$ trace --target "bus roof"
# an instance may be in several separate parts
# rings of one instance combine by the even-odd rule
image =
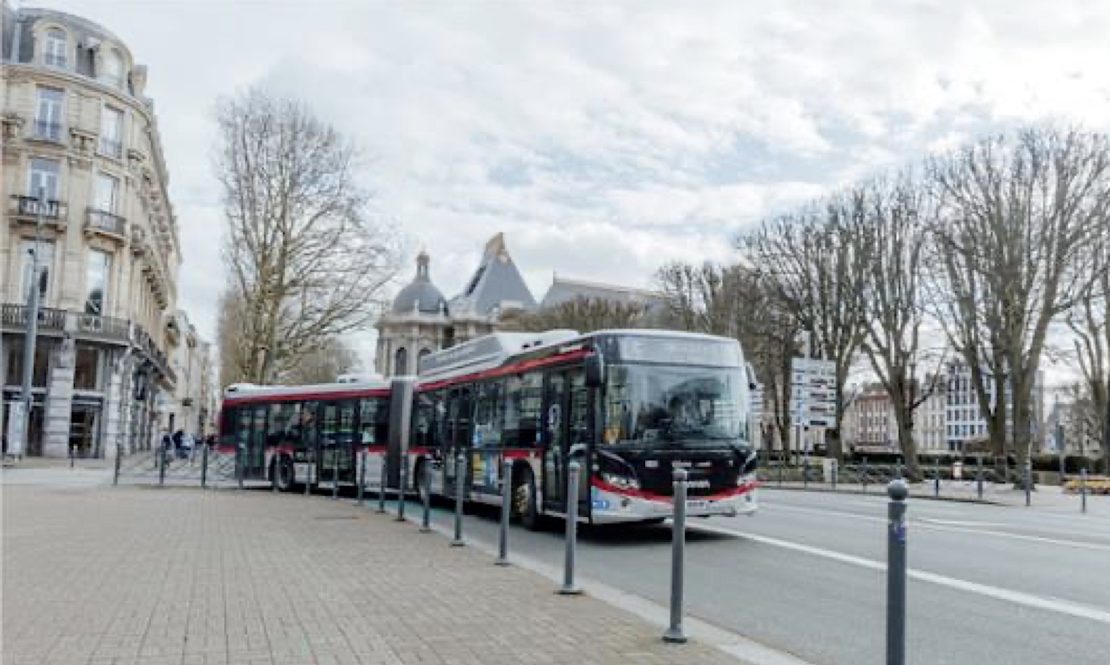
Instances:
[[[594,339],[600,337],[651,337],[721,342],[739,344],[734,339],[699,333],[657,329],[607,329],[581,334],[573,330],[558,329],[544,332],[532,333],[495,333],[473,339],[451,348],[429,354],[419,360],[419,380],[423,383],[432,383],[477,374],[513,364],[523,359],[549,356],[581,349],[591,345]]]
[[[251,384],[233,384],[224,390],[224,401],[228,403],[301,400],[308,399],[334,399],[374,395],[379,396],[387,395],[391,384],[384,380],[320,384],[313,384],[293,386],[276,386],[272,385],[262,386]]]

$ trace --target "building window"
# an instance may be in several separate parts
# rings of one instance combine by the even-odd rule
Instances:
[[[115,49],[111,49],[104,55],[103,62],[104,66],[100,78],[104,81],[118,88],[123,87],[124,77],[124,64],[123,59],[119,52]]]
[[[77,345],[74,372],[74,388],[84,390],[96,390],[100,388],[99,379],[100,353],[97,348]]]
[[[50,271],[52,263],[54,246],[52,242],[43,241],[39,243],[38,278],[40,303],[44,302],[49,291],[49,283]],[[30,289],[36,280],[32,278],[32,265],[35,253],[35,242],[31,240],[23,240],[21,247],[21,292],[25,302],[29,299],[31,293]]]
[[[92,315],[103,315],[107,312],[110,269],[112,256],[108,253],[98,250],[89,250],[87,257],[86,288],[85,313]]]
[[[397,350],[395,355],[394,372],[395,375],[403,375],[407,374],[407,350],[403,347]]]
[[[66,33],[62,30],[58,28],[52,28],[46,31],[44,44],[43,57],[43,63],[48,66],[65,68],[67,65],[67,42]]]
[[[101,154],[116,158],[121,158],[123,150],[122,141],[123,111],[105,105],[102,110],[101,129],[99,144],[99,150]]]
[[[36,138],[45,139],[53,141],[61,141],[63,116],[64,92],[59,89],[44,87],[38,87],[37,92],[37,100],[36,115],[33,126],[33,131]]]
[[[96,182],[95,203],[95,208],[101,211],[115,214],[116,208],[117,196],[119,181],[116,177],[103,173],[98,173]]]
[[[49,201],[58,200],[59,161],[33,157],[30,162],[28,182],[28,196],[37,199],[39,195],[40,189],[44,190],[45,198]]]

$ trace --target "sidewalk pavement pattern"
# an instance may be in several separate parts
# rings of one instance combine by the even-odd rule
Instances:
[[[474,548],[450,548],[447,539],[344,500],[253,492],[122,487],[6,485],[3,489],[3,663],[196,665],[261,663],[473,665],[640,663],[737,663],[732,657],[704,643],[664,645],[657,627],[589,596],[559,597],[550,581],[514,565],[504,569]]]

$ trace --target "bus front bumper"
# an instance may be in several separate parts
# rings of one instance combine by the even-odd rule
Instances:
[[[622,489],[595,480],[591,489],[591,521],[599,524],[610,523],[647,521],[673,517],[673,499],[668,496],[661,496],[635,490]],[[707,496],[688,497],[686,504],[687,517],[734,516],[756,513],[758,505],[756,490],[758,485],[754,480],[730,490]]]

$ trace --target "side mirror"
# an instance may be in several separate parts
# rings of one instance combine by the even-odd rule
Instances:
[[[593,352],[585,357],[585,378],[587,387],[595,388],[603,385],[605,378],[605,368],[603,356],[598,352]]]
[[[747,362],[745,367],[750,390],[755,390],[758,386],[756,374],[754,368],[750,362]]]

